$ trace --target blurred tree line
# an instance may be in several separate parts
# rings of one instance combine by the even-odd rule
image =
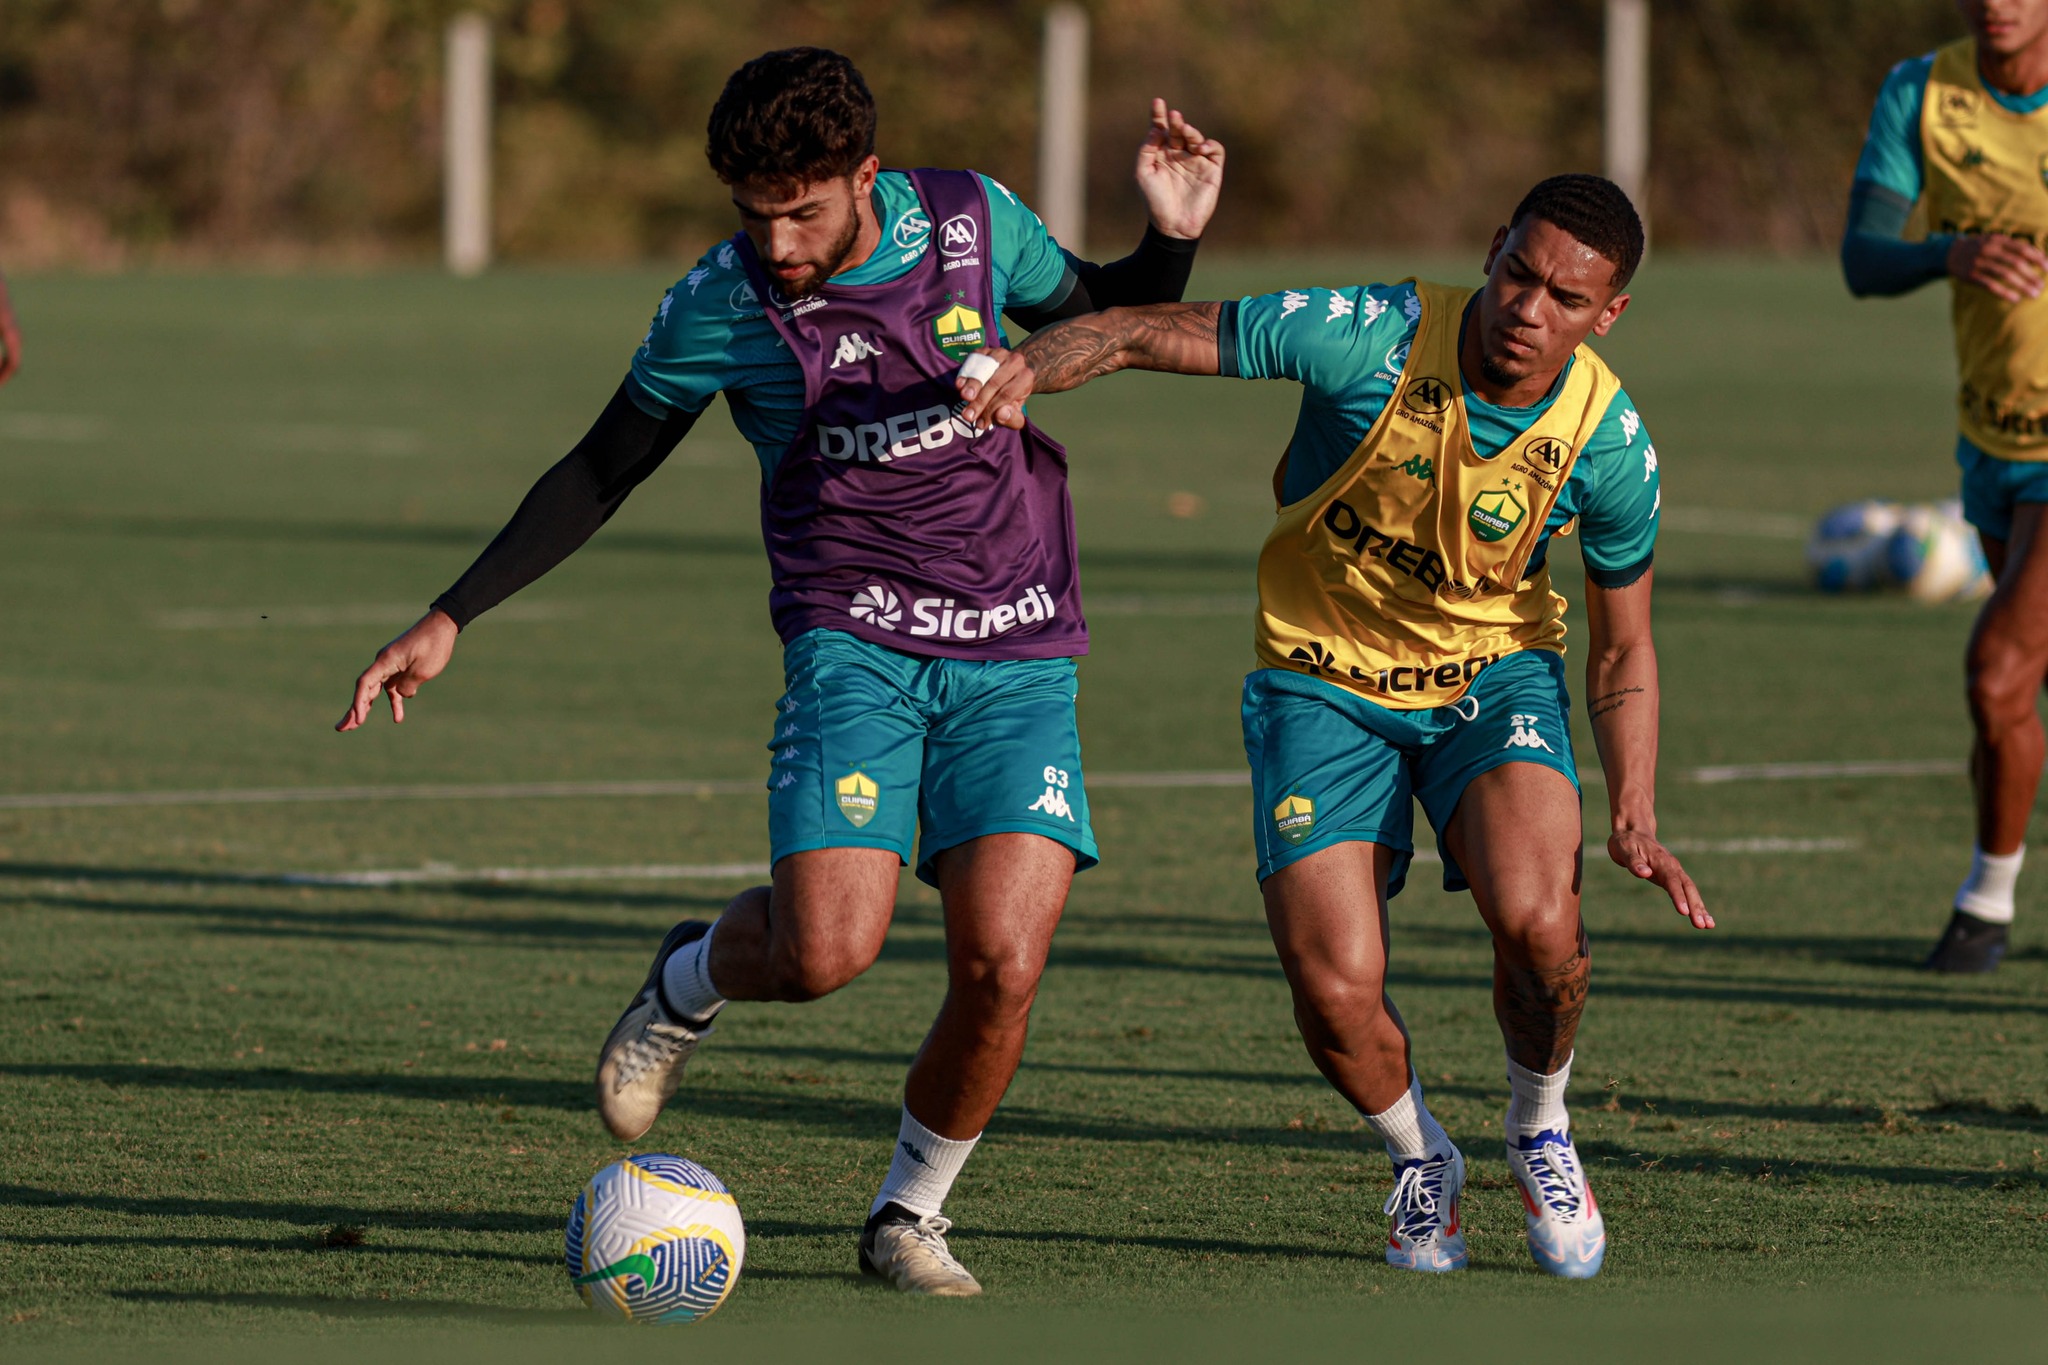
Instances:
[[[500,250],[510,258],[604,260],[691,256],[731,229],[732,213],[701,152],[705,116],[726,75],[764,49],[808,41],[848,52],[876,90],[885,164],[976,166],[1030,195],[1034,183],[1040,0],[0,0],[0,263],[100,267],[155,260],[360,261],[429,256],[438,236],[442,27],[457,8],[486,12],[496,28],[496,216]],[[1313,248],[1482,241],[1528,183],[1549,172],[1600,168],[1602,0],[1093,0],[1090,239],[1115,246],[1135,236],[1139,214],[1128,173],[1150,94],[1164,94],[1230,147],[1229,188],[1212,237],[1231,246]],[[1832,245],[1870,104],[1887,67],[1961,31],[1948,0],[1654,0],[1652,214],[1661,245],[1798,250]]]

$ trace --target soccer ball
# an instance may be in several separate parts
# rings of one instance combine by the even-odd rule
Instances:
[[[1836,507],[1822,517],[1807,545],[1807,558],[1818,589],[1831,593],[1869,590],[1885,584],[1890,540],[1906,518],[1906,508],[1894,503],[1868,500]]]
[[[1959,504],[1951,503],[1910,508],[1886,542],[1886,574],[1917,601],[1944,602],[1981,597],[1988,594],[1992,582],[1977,534],[1962,518]]]
[[[566,1260],[569,1276],[587,1305],[600,1312],[637,1322],[686,1323],[708,1316],[724,1302],[739,1277],[745,1250],[745,1230],[735,1200],[716,1176],[693,1162],[669,1154],[632,1155],[600,1171],[577,1196],[566,1229]]]

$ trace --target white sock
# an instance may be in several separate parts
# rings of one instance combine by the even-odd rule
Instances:
[[[716,929],[715,922],[712,929],[699,938],[675,950],[663,965],[661,992],[669,1008],[687,1021],[703,1021],[727,1003],[711,983],[709,971],[709,952]]]
[[[1411,1070],[1409,1089],[1395,1104],[1378,1114],[1364,1114],[1366,1121],[1386,1144],[1390,1157],[1397,1163],[1414,1161],[1449,1150],[1451,1144],[1445,1131],[1426,1106],[1419,1080]]]
[[[892,1202],[920,1216],[936,1216],[980,1137],[961,1140],[946,1139],[925,1128],[905,1106],[892,1163],[879,1192],[870,1209],[870,1217]]]
[[[1548,1076],[1535,1072],[1508,1059],[1507,1066],[1511,1095],[1505,1121],[1505,1130],[1508,1138],[1532,1136],[1544,1131],[1569,1132],[1569,1117],[1564,1104],[1564,1096],[1569,1083],[1572,1057],[1568,1056],[1558,1071]]]
[[[1988,922],[2010,924],[2014,918],[2014,886],[2025,856],[2023,845],[2009,855],[1988,855],[1980,848],[1974,848],[1970,873],[1958,890],[1954,904],[1956,908]]]

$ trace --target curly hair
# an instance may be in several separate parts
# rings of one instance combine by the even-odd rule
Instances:
[[[731,185],[752,180],[791,188],[850,175],[874,150],[877,117],[874,100],[863,78],[848,57],[825,48],[797,47],[768,52],[746,63],[729,78],[711,112],[707,132],[707,157],[720,182]]]
[[[1530,216],[1552,223],[1615,265],[1615,288],[1625,288],[1641,261],[1645,247],[1644,228],[1635,207],[1620,186],[1601,176],[1580,173],[1554,176],[1537,183],[1523,198],[1510,220],[1510,230]]]

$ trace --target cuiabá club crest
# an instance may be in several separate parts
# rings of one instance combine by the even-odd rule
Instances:
[[[1475,535],[1482,541],[1490,543],[1499,541],[1515,531],[1527,514],[1527,506],[1515,493],[1513,486],[1505,484],[1497,488],[1485,490],[1477,495],[1468,509],[1468,524]]]

